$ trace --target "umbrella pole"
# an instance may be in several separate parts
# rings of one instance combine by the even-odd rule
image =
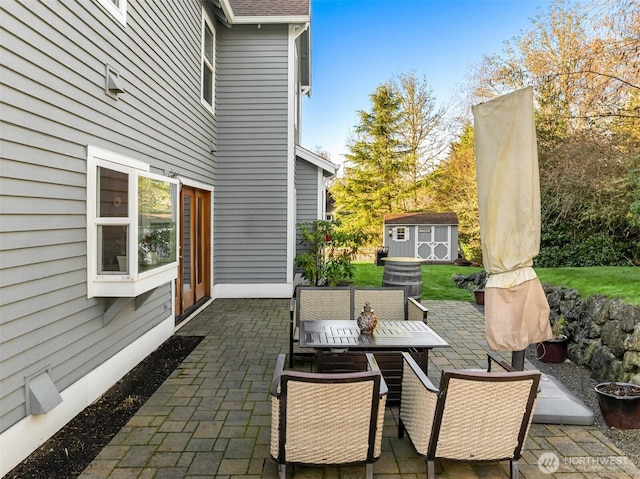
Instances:
[[[523,371],[524,369],[524,364],[525,352],[526,351],[523,350],[519,351],[513,351],[512,354],[512,368],[513,366],[516,370]]]

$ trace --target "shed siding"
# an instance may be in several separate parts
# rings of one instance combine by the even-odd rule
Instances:
[[[389,238],[390,243],[389,256],[400,257],[415,257],[416,253],[415,249],[417,229],[415,226],[406,225],[404,226],[409,237],[409,239],[405,241],[399,241]],[[394,227],[401,226],[403,225],[394,225]]]
[[[288,27],[284,25],[235,25],[229,29],[218,28],[218,56],[216,113],[218,122],[217,169],[223,181],[216,185],[214,224],[214,260],[215,282],[220,284],[285,283],[287,276],[287,252],[288,84]]]
[[[212,185],[215,179],[210,143],[215,137],[215,119],[200,103],[200,40],[201,2],[193,1],[155,3],[153,8],[139,2],[129,2],[126,29],[96,2],[0,2],[2,49],[2,155],[0,247],[2,251],[0,325],[2,379],[0,385],[0,432],[25,417],[24,375],[48,365],[56,387],[61,391],[171,315],[171,289],[169,284],[157,289],[137,311],[131,302],[108,324],[103,326],[102,315],[109,302],[101,298],[86,299],[86,144],[93,144],[151,164],[153,172],[173,172]],[[119,71],[125,91],[117,100],[104,93],[106,64]]]

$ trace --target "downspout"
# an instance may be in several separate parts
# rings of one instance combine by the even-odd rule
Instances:
[[[296,113],[297,111],[295,103],[297,101],[296,88],[298,88],[296,70],[298,67],[295,54],[296,40],[300,34],[309,28],[309,23],[303,24],[290,24],[288,34],[289,38],[288,47],[288,101],[287,110],[288,114],[287,163],[287,242],[286,265],[286,283],[293,287],[296,231],[295,217],[296,211],[295,178],[295,165],[296,161],[295,142]],[[293,295],[293,288],[291,292]]]

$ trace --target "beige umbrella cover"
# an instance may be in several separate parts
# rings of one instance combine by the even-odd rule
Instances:
[[[489,275],[485,290],[485,314],[487,342],[494,351],[521,351],[529,345],[552,337],[549,321],[549,306],[539,280],[532,266],[534,257],[539,253],[540,237],[540,193],[537,151],[533,107],[533,88],[528,87],[473,107],[477,172],[479,212],[483,258],[483,264]]]

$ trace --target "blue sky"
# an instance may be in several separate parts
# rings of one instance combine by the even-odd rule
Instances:
[[[531,20],[539,11],[547,9],[549,1],[527,0],[311,0],[312,76],[312,95],[303,99],[302,114],[302,145],[313,150],[317,147],[329,152],[334,163],[343,162],[342,154],[348,152],[347,143],[349,135],[357,123],[357,110],[369,111],[371,106],[369,96],[377,86],[391,79],[395,74],[415,71],[419,78],[425,76],[438,102],[444,105],[460,89],[471,66],[480,62],[483,56],[502,52],[504,42],[531,28]]]

